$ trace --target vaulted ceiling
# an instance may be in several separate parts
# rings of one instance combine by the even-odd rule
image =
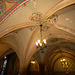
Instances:
[[[41,54],[39,55],[42,57],[46,56],[46,54],[48,54],[51,49],[49,48],[52,46],[54,48],[57,44],[64,48],[66,51],[65,47],[60,43],[64,42],[68,42],[66,45],[68,44],[68,48],[70,43],[75,45],[75,15],[75,0],[1,0],[0,3],[0,43],[3,43],[2,45],[0,44],[0,56],[7,50],[11,48],[17,53],[17,54],[19,58],[20,53],[27,59],[32,57],[30,56],[34,56],[32,55],[37,52],[36,48],[35,43],[38,39],[42,39],[40,37],[40,29],[39,25],[41,24],[43,25],[43,29],[42,34],[43,32],[43,38],[47,39],[49,49],[47,51],[46,49],[44,55]],[[73,45],[71,46],[74,50],[75,49]],[[51,40],[52,40],[56,42],[51,42]],[[59,40],[60,41],[55,41],[57,40]],[[56,51],[58,49],[57,47]],[[43,58],[40,59],[43,60]],[[54,47],[53,46],[54,43]],[[4,49],[3,47],[4,45]]]

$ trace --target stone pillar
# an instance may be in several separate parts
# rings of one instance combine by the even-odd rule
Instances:
[[[20,62],[20,75],[27,75],[28,64],[25,59],[22,59]]]
[[[43,64],[39,64],[40,74],[40,75],[44,75],[44,71],[45,65]]]

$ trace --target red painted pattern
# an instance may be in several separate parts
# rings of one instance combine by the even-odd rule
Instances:
[[[27,1],[26,0],[23,0],[22,2],[21,1],[16,2],[16,4],[12,6],[9,10],[5,12],[2,16],[0,16],[0,22],[3,23],[12,13],[15,12],[17,9],[20,8],[21,6],[19,6],[20,4],[24,2],[27,3],[29,0]],[[18,4],[18,2],[21,2]],[[4,16],[3,18],[1,17]],[[7,13],[9,11],[9,13]],[[12,12],[12,11],[14,11]],[[26,2],[25,1],[26,1]],[[18,6],[19,6],[19,7]],[[14,7],[14,8],[13,7]],[[17,7],[18,7],[18,8]],[[13,9],[12,8],[13,8]],[[9,14],[10,14],[10,15]]]

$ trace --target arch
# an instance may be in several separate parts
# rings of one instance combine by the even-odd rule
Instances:
[[[70,5],[75,3],[75,1],[73,0],[65,0],[67,1],[62,0],[60,1],[47,11],[44,15],[41,20],[41,23],[43,23],[43,21],[44,21],[50,16],[61,9],[66,7]]]
[[[14,25],[5,29],[0,32],[0,38],[5,35],[13,31],[23,28],[32,26],[39,25],[41,24],[34,22],[24,22],[26,23],[17,24],[19,25]]]
[[[75,56],[70,53],[69,53],[65,51],[62,52],[62,55],[60,51],[59,51],[55,53],[54,54],[52,57],[51,56],[47,58],[45,59],[47,59],[45,63],[46,63],[47,69],[48,67],[49,72],[53,72],[54,65],[57,60],[62,57],[65,57],[70,58],[74,60],[75,60]],[[53,58],[50,60],[49,59],[49,58]],[[47,62],[47,60],[48,60],[48,61]]]
[[[48,58],[54,54],[57,55],[59,53],[66,52],[74,57],[75,57],[74,52],[70,52],[75,49],[75,48],[73,49],[69,47],[65,47],[62,45],[63,46],[59,46],[51,48],[50,50],[48,49],[50,51],[48,51],[45,53],[43,61],[45,61],[43,62],[47,61]],[[52,56],[51,58],[53,58]],[[62,44],[63,44],[63,43],[62,42]],[[66,45],[65,44],[65,46],[66,46]]]
[[[63,39],[63,41],[61,39],[61,42],[65,42],[64,40],[68,40],[66,41],[70,42],[74,44],[75,42],[75,38],[69,36],[63,35],[52,35],[50,34],[46,37],[44,38],[48,40],[47,41],[52,38],[58,38],[59,40],[59,38]],[[36,50],[36,46],[32,46],[34,47],[32,48],[30,53],[28,54],[27,55],[26,59],[31,57],[38,51],[40,51],[38,50],[40,49]],[[47,44],[49,45],[53,44],[51,43],[52,44]],[[55,43],[57,44],[56,41]],[[66,38],[65,39],[65,37],[66,37]],[[54,42],[53,43],[54,45]],[[49,48],[48,47],[48,49],[49,49]]]
[[[75,38],[69,36],[63,35],[48,35],[46,38],[48,42],[49,40],[48,46],[51,45],[55,45],[59,44],[59,45],[63,43],[68,43],[75,44],[74,40],[75,42]],[[52,50],[50,52],[55,49],[56,51],[57,48],[61,48],[62,50],[62,47],[58,46],[56,48],[56,46],[52,48]],[[50,41],[50,39],[54,39],[54,38],[58,39],[53,42]],[[47,56],[47,51],[50,51],[48,49],[51,49],[51,47],[47,49],[46,53],[45,53]],[[65,45],[64,48],[66,48]],[[65,37],[66,37],[66,38],[65,39]],[[70,47],[69,46],[69,48],[70,48]]]
[[[10,49],[3,53],[0,57],[1,60],[4,56],[10,55],[8,54],[14,53],[13,49],[10,48]]]
[[[70,70],[70,67],[72,69],[70,66],[71,66],[71,64],[74,64],[75,61],[74,61],[75,59],[72,59],[72,58],[65,56],[65,57],[63,56],[63,57],[59,57],[57,60],[56,59],[52,68],[52,71],[54,72],[54,67],[57,61],[62,58],[66,59],[67,63],[68,63],[67,65],[68,65],[68,68],[65,67],[64,69],[61,70],[64,70],[65,72],[68,71],[69,72],[69,70],[70,70],[70,72],[73,70]],[[70,60],[73,60],[74,62],[72,62]],[[70,59],[69,61],[67,59]],[[72,66],[75,66],[75,65],[72,65]],[[69,63],[71,63],[70,65]],[[66,71],[65,69],[67,69]],[[61,61],[60,61],[61,62]],[[60,65],[60,64],[59,65]],[[63,68],[63,67],[62,67]],[[68,69],[69,68],[69,69]],[[58,71],[59,72],[59,71]],[[61,72],[62,72],[62,71]]]
[[[7,42],[6,42],[2,40],[0,40],[0,43],[3,43],[7,45],[14,50],[14,53],[15,51],[20,61],[19,53],[17,49],[13,46]]]
[[[74,0],[71,0],[71,1],[69,0],[64,1],[64,0],[61,0],[58,4],[57,6],[55,5],[55,7],[52,9],[52,12],[49,9],[47,13],[45,13],[45,15],[42,17],[42,19],[41,19],[41,24],[44,22],[44,20],[46,20],[48,17],[51,16],[52,14],[55,13],[56,11],[59,11],[60,9],[64,8],[70,5],[75,3],[75,2]],[[0,32],[0,37],[4,36],[5,34],[8,34],[10,32],[14,31],[13,31],[21,28],[23,28],[28,26],[35,26],[35,25],[40,25],[39,22],[25,22],[26,23],[18,24],[18,25],[15,25],[5,29]],[[50,13],[52,13],[50,14]],[[43,20],[43,19],[45,19]],[[60,2],[61,2],[61,3]],[[59,3],[60,3],[60,4]],[[58,8],[59,8],[59,9]]]
[[[55,53],[59,51],[60,52],[66,51],[74,55],[74,52],[70,52],[75,49],[71,49],[70,47],[68,48],[69,47],[64,47],[63,45],[61,46],[53,47],[50,51],[48,48],[49,51],[45,53],[44,59],[44,61],[46,56],[46,58]]]
[[[39,63],[37,59],[33,57],[32,56],[29,62],[28,71],[28,75],[35,74],[38,72],[38,74],[40,70],[39,65]]]

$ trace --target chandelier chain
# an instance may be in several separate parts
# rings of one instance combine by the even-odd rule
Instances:
[[[41,39],[42,42],[42,25],[40,25],[40,29]]]

